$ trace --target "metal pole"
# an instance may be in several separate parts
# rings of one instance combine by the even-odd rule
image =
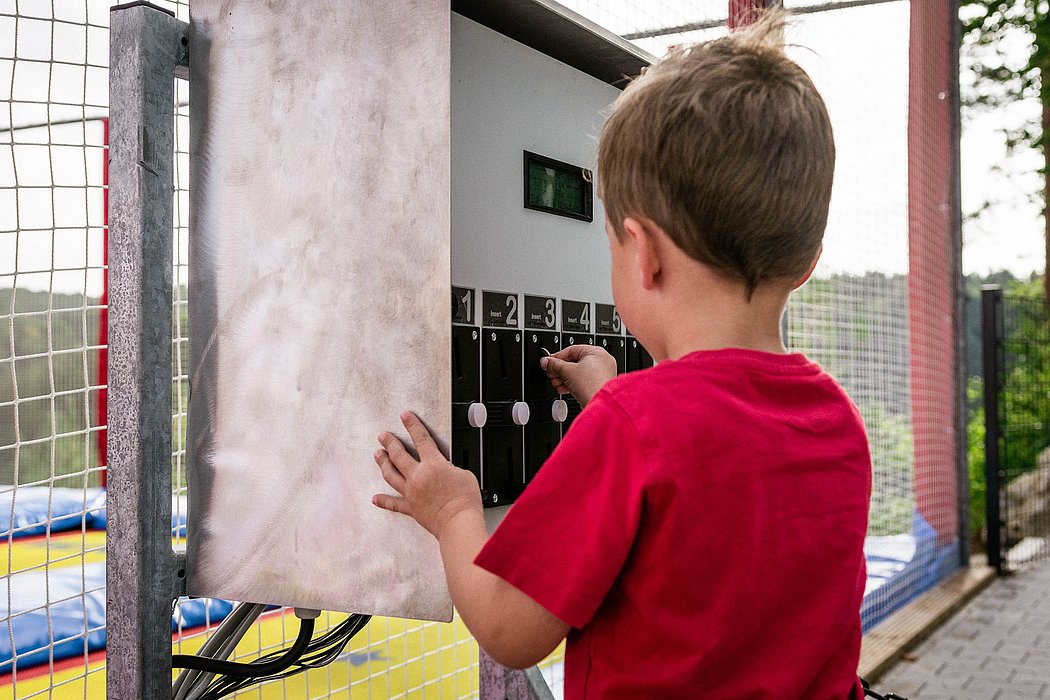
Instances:
[[[954,402],[956,439],[956,475],[960,566],[968,566],[970,557],[970,527],[968,441],[967,382],[965,321],[966,317],[966,280],[962,268],[961,152],[961,106],[959,76],[959,62],[961,39],[961,23],[959,19],[959,0],[948,0],[949,40],[948,57],[951,72],[949,84],[951,145],[950,155],[950,269],[953,276],[955,301],[954,306],[953,331],[956,362]]]
[[[987,286],[982,289],[982,351],[983,359],[985,430],[986,527],[987,533],[987,555],[989,565],[995,567],[999,575],[1004,572],[1001,548],[1000,480],[1001,472],[999,449],[1000,424],[999,420],[1000,366],[999,360],[1001,337],[1002,290],[997,286]]]
[[[706,20],[670,26],[660,27],[621,35],[622,38],[631,41],[718,28],[729,25],[733,29],[735,20],[731,15],[725,18]],[[789,8],[790,16],[795,16],[862,7],[890,3],[899,3],[903,0],[840,0],[817,5],[808,5],[796,6]],[[740,2],[752,2],[752,0],[730,0],[731,3]],[[782,4],[782,0],[774,0],[779,8]],[[730,12],[734,11],[731,4]]]
[[[762,10],[769,9],[782,6],[782,0],[729,0],[728,7],[728,14],[725,23],[730,30],[741,28],[750,24],[757,20]]]
[[[479,680],[481,700],[554,700],[553,694],[547,685],[538,667],[534,666],[521,671],[505,668],[492,659],[483,649],[479,649]]]
[[[187,26],[167,12],[142,2],[111,8],[110,92],[109,291],[108,435],[107,642],[107,696],[113,698],[163,698],[171,695],[171,606],[179,588],[177,562],[171,546],[171,350],[174,122],[174,82],[176,65],[187,64]]]
[[[98,423],[105,425],[107,413],[108,327],[108,290],[109,286],[108,267],[109,205],[109,120],[107,116],[101,120],[104,128],[103,177],[103,289],[99,304],[98,336],[97,343],[100,347],[98,359],[98,374],[96,383],[102,387],[96,395]],[[107,461],[107,427],[97,433],[97,448],[99,463],[103,468],[100,474],[100,485],[105,488],[108,482]]]

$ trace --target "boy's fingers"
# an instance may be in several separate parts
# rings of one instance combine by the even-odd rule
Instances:
[[[385,450],[378,450],[374,456],[376,462],[380,467],[382,476],[387,483],[399,493],[403,494],[405,489],[405,478],[397,469],[390,460]]]
[[[412,516],[407,504],[403,498],[392,496],[385,494],[375,494],[372,499],[373,505],[385,510],[396,512],[402,514]]]
[[[540,362],[542,367],[552,379],[556,377],[560,377],[564,368],[565,361],[558,358],[552,355],[552,356],[542,358]]]
[[[418,465],[418,461],[410,454],[407,451],[399,438],[390,433],[382,433],[379,439],[386,451],[389,459],[392,463],[402,474],[407,475],[414,467]]]
[[[564,361],[553,357],[543,358],[543,369],[545,370],[553,388],[555,388],[559,394],[571,393],[567,380],[563,373],[570,363]]]
[[[407,411],[401,414],[401,419],[411,438],[421,458],[424,456],[424,452],[437,451],[437,447],[430,434],[429,431],[419,418],[413,412]]]
[[[564,361],[575,362],[593,350],[593,346],[579,344],[581,345],[571,345],[562,349],[557,352],[552,354],[552,357]]]

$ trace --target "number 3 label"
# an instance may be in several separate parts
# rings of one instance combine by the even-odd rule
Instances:
[[[556,305],[556,299],[551,297],[524,295],[523,315],[525,327],[529,329],[546,330],[554,330],[557,324]]]

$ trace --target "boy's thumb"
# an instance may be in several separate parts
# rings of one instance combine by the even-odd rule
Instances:
[[[558,373],[558,363],[562,362],[556,358],[547,356],[540,359],[541,368],[549,372]]]

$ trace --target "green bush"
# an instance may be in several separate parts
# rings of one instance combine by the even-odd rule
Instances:
[[[1050,445],[1050,333],[1040,277],[1022,281],[1010,281],[1003,285],[1006,335],[1005,342],[1006,358],[1001,398],[1001,430],[1006,438],[1000,443],[1000,467],[1007,481],[1035,469],[1038,455]],[[976,536],[984,528],[986,488],[985,475],[985,413],[983,403],[984,384],[981,376],[970,376],[967,386],[968,423],[967,442],[969,472],[971,532]],[[978,368],[971,366],[971,374]]]

